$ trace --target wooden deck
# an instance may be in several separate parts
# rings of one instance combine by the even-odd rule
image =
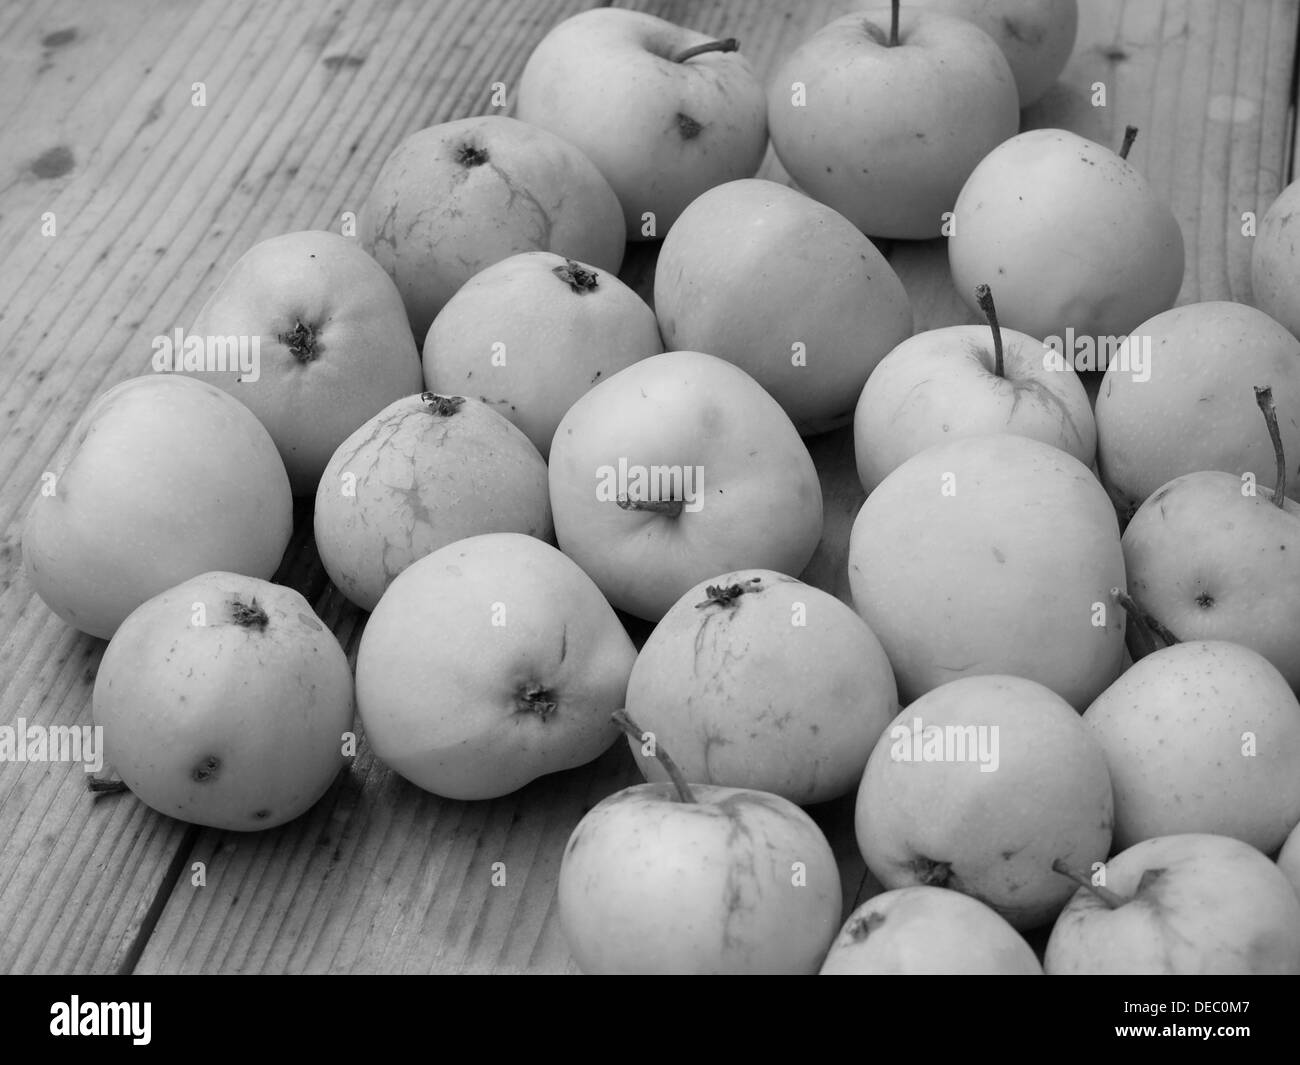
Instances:
[[[105,643],[71,631],[36,599],[20,565],[20,525],[52,453],[91,398],[147,367],[151,338],[188,323],[210,290],[250,244],[288,230],[337,227],[341,212],[357,209],[387,153],[408,133],[436,122],[488,112],[493,81],[513,85],[531,48],[557,20],[591,5],[583,0],[285,0],[12,0],[0,3],[0,248],[0,668],[0,723],[89,724],[92,683]],[[554,884],[566,835],[589,806],[640,776],[622,744],[591,766],[542,780],[503,800],[469,804],[437,800],[385,770],[364,750],[310,814],[275,831],[243,835],[197,829],[155,814],[129,795],[91,800],[79,765],[0,763],[0,972],[573,972],[554,908]],[[1127,122],[1142,129],[1130,158],[1171,201],[1187,242],[1187,273],[1179,301],[1249,297],[1250,238],[1241,236],[1241,213],[1264,211],[1292,173],[1292,78],[1299,0],[1082,0],[1079,40],[1062,82],[1022,118],[1024,127],[1063,126],[1116,146]],[[763,74],[828,18],[867,4],[760,0],[645,0],[628,4],[713,34],[733,36]],[[849,525],[862,497],[853,468],[851,435],[846,430],[810,442],[825,483],[827,535],[806,579],[847,598],[845,555]],[[952,291],[941,241],[889,249],[914,303],[918,330],[973,320]],[[278,578],[303,592],[354,656],[364,617],[330,587],[311,542],[310,510],[299,507],[296,535]],[[871,889],[852,838],[852,797],[814,810],[840,857],[846,909]],[[650,298],[654,249],[631,248],[623,276]],[[1106,83],[1107,107],[1091,107],[1090,86]],[[206,83],[207,107],[191,106],[192,83]],[[44,213],[55,213],[57,236],[41,235]],[[761,176],[785,179],[770,153]],[[492,886],[493,863],[505,862],[506,883]],[[204,863],[206,886],[194,886],[196,863]]]

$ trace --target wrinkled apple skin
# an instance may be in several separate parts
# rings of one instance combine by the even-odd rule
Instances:
[[[642,784],[614,793],[588,812],[571,834],[563,855],[558,884],[560,918],[570,952],[586,974],[815,974],[841,921],[841,884],[833,853],[817,824],[793,803],[763,792],[703,785],[693,786],[694,803],[679,802],[671,784]]]
[[[610,184],[622,205],[628,242],[663,237],[689,203],[707,189],[730,180],[750,177],[760,169],[767,146],[765,94],[747,59],[740,52],[709,52],[676,64],[671,57],[714,38],[642,12],[599,7],[561,21],[537,44],[520,77],[516,100],[517,117],[564,137],[592,160]],[[654,232],[646,232],[646,212],[654,215]]]
[[[1105,751],[1115,793],[1115,844],[1120,850],[1148,838],[1194,832],[1236,837],[1269,854],[1277,849],[1300,819],[1300,703],[1282,675],[1261,655],[1235,643],[1193,640],[1163,648],[1139,660],[1094,701],[1083,717]],[[1259,745],[1247,753],[1244,736],[1255,735]]]
[[[820,970],[820,975],[1042,975],[1042,967],[1030,946],[1009,923],[988,906],[958,891],[920,885],[879,893],[853,912],[836,938]]]
[[[1300,342],[1278,323],[1254,308],[1224,300],[1182,305],[1139,324],[1133,335],[1151,337],[1149,379],[1122,370],[1123,362],[1107,370],[1096,399],[1099,473],[1123,518],[1129,519],[1143,501],[1177,476],[1214,469],[1239,476],[1249,472],[1260,485],[1273,485],[1276,463],[1271,442],[1255,398],[1254,386],[1271,386],[1286,456],[1300,456]],[[1300,492],[1300,478],[1293,474],[1286,493],[1294,500]]]
[[[1057,80],[1069,60],[1076,40],[1078,23],[1078,0],[908,0],[909,6],[936,11],[968,19],[996,41],[1008,62],[1015,80],[1021,109],[1028,108],[1042,97]]]
[[[1054,335],[1065,340],[1067,327],[1077,336],[1123,337],[1176,302],[1184,274],[1184,242],[1178,222],[1167,203],[1132,165],[1110,149],[1064,129],[1041,129],[1024,132],[1000,144],[974,168],[957,198],[948,250],[954,286],[972,311],[978,311],[974,290],[982,282],[994,287],[1000,324],[1042,340]]]
[[[477,397],[520,428],[546,458],[557,426],[568,408],[591,387],[644,357],[664,351],[653,309],[614,275],[550,252],[525,252],[489,266],[466,282],[437,314],[424,342],[423,361],[426,385],[433,391]]]
[[[356,669],[358,710],[372,749],[383,762],[417,786],[447,798],[467,800],[494,798],[511,793],[539,776],[586,764],[609,748],[620,734],[610,715],[623,706],[636,649],[615,614],[588,577],[569,558],[537,538],[516,533],[492,533],[459,540],[414,562],[393,581],[370,617],[359,646]]]
[[[212,572],[191,579],[149,600],[130,615],[110,641],[97,673],[93,695],[94,722],[103,727],[106,760],[138,798],[157,811],[196,824],[239,832],[282,825],[306,811],[324,794],[343,766],[344,733],[352,729],[354,703],[351,671],[341,645],[301,595],[288,587],[231,573]]]
[[[260,365],[257,380],[240,380],[241,374],[221,370],[192,374],[226,391],[248,407],[266,427],[283,458],[295,496],[314,496],[322,473],[333,452],[351,432],[390,403],[423,387],[419,355],[408,327],[400,295],[384,271],[352,241],[325,231],[303,231],[270,238],[246,251],[201,308],[190,331],[195,336],[260,336]]]
[[[1044,683],[1081,711],[1118,675],[1124,650],[1124,616],[1109,596],[1112,588],[1124,587],[1123,559],[1115,513],[1094,475],[1075,458],[1042,442],[1006,433],[957,440],[926,449],[891,472],[868,497],[854,522],[849,545],[849,578],[854,606],[881,641],[893,665],[904,705],[936,686],[964,675],[1007,673]]]
[[[570,143],[545,130],[508,117],[488,115],[439,124],[409,135],[386,159],[359,216],[358,230],[363,246],[393,278],[405,304],[413,336],[423,341],[436,314],[463,283],[482,269],[513,254],[535,250],[553,251],[617,274],[625,247],[621,208],[615,193],[590,160]]]
[[[870,376],[858,400],[854,420],[855,457],[860,481],[868,493],[904,461],[930,446],[958,438],[1004,432],[1028,437],[1059,448],[1090,467],[1095,459],[1096,431],[1090,403],[1081,381],[1072,366],[1049,367],[1044,360],[1051,356],[1040,342],[1022,333],[1002,328],[1003,374],[997,377],[991,330],[980,326],[953,326],[923,332],[904,341],[886,355]]]
[[[768,119],[773,147],[782,164],[803,190],[846,217],[865,233],[880,238],[929,239],[941,236],[944,212],[952,211],[962,185],[979,161],[1019,128],[1019,107],[1013,75],[1001,50],[986,33],[964,20],[902,6],[899,48],[887,47],[891,16],[888,8],[855,13],[832,21],[799,46],[780,67],[768,86]],[[795,104],[793,84],[804,85],[803,103]]]
[[[155,595],[198,574],[223,569],[268,579],[276,570],[292,533],[292,498],[285,468],[267,431],[247,408],[213,386],[178,375],[158,374],[129,379],[93,401],[52,463],[53,495],[39,494],[27,516],[22,539],[24,564],[37,593],[64,622],[107,640],[131,611]]]
[[[615,607],[655,622],[694,584],[717,574],[752,566],[796,575],[807,565],[822,535],[823,517],[820,482],[808,450],[779,404],[743,370],[709,354],[679,350],[644,359],[589,390],[565,413],[552,444],[549,469],[552,510],[559,546],[585,569]],[[620,461],[649,470],[656,466],[701,467],[702,479],[692,491],[699,507],[674,515],[625,509],[599,495],[602,468],[617,472]]]
[[[1273,491],[1260,483],[1250,495],[1239,476],[1219,471],[1199,471],[1177,477],[1152,494],[1133,515],[1122,537],[1129,591],[1145,610],[1184,640],[1227,640],[1250,648],[1267,658],[1283,674],[1291,688],[1300,688],[1300,505],[1286,497],[1283,509],[1273,503]]]
[[[316,496],[314,519],[315,543],[331,580],[353,603],[372,611],[390,582],[412,562],[452,542],[481,533],[519,532],[546,540],[553,539],[546,464],[522,432],[488,406],[474,399],[425,394],[409,396],[388,406],[344,441],[328,464]]]
[[[687,208],[665,238],[656,266],[654,303],[666,344],[670,349],[704,351],[734,363],[752,375],[780,404],[803,435],[817,434],[850,422],[856,398],[881,357],[913,332],[913,312],[903,284],[878,249],[842,215],[795,190],[770,181],[753,179],[730,182],[704,193]]]
[[[893,673],[881,644],[851,608],[827,593],[785,575],[765,570],[747,570],[724,574],[696,585],[669,610],[645,643],[632,670],[627,697],[627,714],[645,730],[654,732],[689,781],[772,792],[800,805],[827,801],[855,789],[878,736],[899,709]],[[658,759],[642,753],[642,743],[628,740],[644,776],[651,782],[669,779]]]
[[[1300,235],[1300,180],[1286,187],[1264,214],[1252,243],[1251,274],[1253,304],[1259,309],[1283,325],[1295,336],[1300,336],[1300,256],[1296,250]]]
[[[1051,869],[1057,859],[1085,868],[1107,856],[1112,836],[1113,806],[1109,776],[1102,748],[1067,702],[1038,683],[1013,676],[975,676],[944,684],[907,706],[884,731],[870,757],[858,792],[855,821],[858,842],[868,868],[887,889],[926,884],[962,891],[988,905],[1019,930],[1051,922],[1072,894],[1071,882]],[[984,732],[989,755],[994,734],[997,738],[996,763],[967,755],[963,761],[914,761],[910,736],[917,717],[924,727],[997,727],[997,733]],[[894,736],[895,727],[905,730],[908,736]]]
[[[1130,901],[1114,910],[1088,889],[1080,887],[1054,925],[1043,959],[1047,975],[1259,975],[1300,973],[1300,899],[1277,867],[1256,849],[1236,839],[1204,834],[1185,834],[1145,840],[1112,857],[1105,865],[1105,887]],[[1153,874],[1142,887],[1143,877],[1149,870]]]

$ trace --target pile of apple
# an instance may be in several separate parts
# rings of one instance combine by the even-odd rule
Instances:
[[[173,362],[113,388],[90,406],[43,484],[22,539],[35,590],[68,624],[108,640],[92,703],[119,780],[154,809],[200,824],[242,831],[284,824],[320,799],[354,748],[354,707],[376,757],[422,789],[456,800],[489,799],[600,756],[624,735],[647,781],[606,798],[571,833],[559,872],[559,909],[574,957],[586,972],[1300,972],[1300,477],[1300,268],[1292,187],[1266,216],[1255,245],[1256,308],[1218,301],[1173,307],[1183,281],[1184,245],[1176,217],[1125,156],[1063,130],[1018,131],[1019,112],[1056,81],[1075,38],[1075,0],[932,1],[838,18],[787,56],[765,92],[732,39],[719,41],[631,10],[596,9],[559,23],[534,51],[514,92],[517,117],[473,117],[415,132],[385,161],[359,219],[360,243],[325,232],[288,233],[252,247],[208,299]],[[804,438],[850,424],[864,490],[847,553],[852,606],[798,580],[823,536],[822,486]],[[291,537],[293,496],[314,497],[314,539],[330,579],[368,618],[352,675],[339,643],[298,593],[270,581]],[[954,285],[989,324],[915,332],[908,293],[871,238],[947,239]],[[841,879],[828,842],[803,807],[857,792],[856,838],[883,892],[841,923]],[[661,239],[652,309],[616,278],[627,241]],[[260,367],[215,365],[203,338],[260,338]],[[802,191],[755,178],[769,140]],[[654,624],[639,654],[617,611]],[[1052,926],[1042,964],[1021,934]],[[1127,337],[1098,363],[1076,357]],[[1102,368],[1094,409],[1083,380]]]

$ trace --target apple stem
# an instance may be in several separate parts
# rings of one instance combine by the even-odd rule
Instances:
[[[677,792],[680,801],[686,803],[697,803],[696,798],[680,769],[652,734],[646,733],[630,718],[625,709],[618,709],[612,715],[613,720],[631,737],[638,743],[644,743],[648,737],[652,739],[655,755],[668,774]]]
[[[699,55],[711,52],[733,52],[738,51],[739,45],[737,38],[727,38],[703,43],[686,49],[671,58],[672,62],[680,63]]]
[[[1171,631],[1152,615],[1143,610],[1132,596],[1118,588],[1112,588],[1111,593],[1131,618],[1145,634],[1152,650],[1156,649],[1151,638],[1152,633],[1157,636],[1168,646],[1181,642]]]
[[[128,790],[127,786],[111,765],[104,765],[101,770],[87,777],[87,788],[96,799],[104,795],[115,794]]]
[[[426,404],[431,414],[441,417],[449,417],[453,415],[461,408],[465,401],[465,397],[436,394],[432,392],[423,392],[420,397],[421,401]]]
[[[1130,150],[1138,134],[1138,128],[1131,125],[1126,126],[1124,137],[1118,153],[1119,157],[1126,160]]]
[[[1126,904],[1128,900],[1107,888],[1093,883],[1091,879],[1078,871],[1070,869],[1063,860],[1058,858],[1052,863],[1052,870],[1064,876],[1090,891],[1099,898],[1111,909],[1116,909]]]
[[[891,7],[891,17],[890,34],[888,44],[889,47],[896,47],[899,43],[900,0],[892,0]]]
[[[624,510],[649,512],[665,514],[675,517],[679,516],[684,508],[684,500],[658,500],[636,501],[630,500],[625,497],[621,497],[615,501],[619,507]]]
[[[995,375],[1000,378],[1004,377],[1003,346],[994,302],[990,287],[986,284],[979,284],[975,291],[978,304],[985,315],[992,332],[995,358]]]
[[[1254,390],[1257,403],[1264,416],[1276,458],[1276,483],[1272,501],[1280,509],[1285,509],[1287,472],[1286,467],[1284,449],[1272,393],[1271,386],[1255,386]]]

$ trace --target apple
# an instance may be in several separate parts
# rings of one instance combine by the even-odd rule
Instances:
[[[250,408],[268,430],[284,461],[295,495],[313,495],[326,465],[337,446],[365,421],[393,401],[423,387],[419,356],[408,327],[400,295],[386,273],[352,241],[325,231],[306,231],[282,235],[259,243],[242,256],[199,311],[190,335],[205,338],[257,338],[259,357],[254,374],[208,362],[198,371],[184,370],[228,392]]]
[[[1123,558],[1115,514],[1096,478],[1077,459],[1043,442],[1004,433],[950,441],[921,451],[893,471],[870,494],[855,519],[848,544],[849,578],[854,606],[884,646],[895,672],[903,705],[947,681],[969,675],[1005,673],[1040,681],[1081,711],[1118,676],[1124,649],[1123,611],[1108,609],[1111,588],[1124,586]]]
[[[1300,973],[1300,900],[1283,874],[1258,850],[1236,839],[1208,834],[1180,834],[1145,840],[1116,855],[1074,895],[1052,929],[1043,963],[1047,975],[1255,975]],[[1092,882],[1104,874],[1104,883]]]
[[[835,940],[820,970],[820,975],[1042,975],[1042,967],[1026,940],[992,908],[961,892],[927,885],[918,885],[879,893],[854,911]]]
[[[321,479],[314,510],[315,543],[327,573],[347,598],[364,610],[373,610],[391,581],[415,560],[457,540],[482,533],[518,532],[548,540],[553,538],[546,463],[525,435],[496,411],[475,399],[426,393],[396,400],[341,443]]]
[[[276,571],[292,534],[292,498],[286,471],[269,433],[247,408],[216,387],[182,376],[160,374],[128,379],[103,394],[88,407],[53,460],[27,517],[22,536],[23,560],[35,591],[58,616],[79,630],[107,640],[135,607],[171,587],[207,571],[226,570],[266,579]]]
[[[571,16],[554,27],[533,50],[520,77],[516,101],[517,118],[556,133],[585,152],[609,182],[622,206],[627,240],[638,241],[664,235],[690,201],[714,185],[757,173],[768,145],[764,91],[734,39],[718,40],[646,13],[602,7]]]
[[[593,582],[567,556],[535,537],[510,532],[479,535],[456,541],[414,562],[392,582],[371,615],[360,642],[356,665],[357,709],[375,756],[406,779],[437,796],[466,800],[494,798],[511,793],[539,776],[586,764],[609,748],[620,734],[609,714],[623,705],[636,648]]]
[[[1098,471],[1124,521],[1131,517],[1140,504],[1168,482],[1185,473],[1215,470],[1257,478],[1276,464],[1270,438],[1258,430],[1259,412],[1251,386],[1270,386],[1278,409],[1282,444],[1287,454],[1300,456],[1300,341],[1261,311],[1233,302],[1213,301],[1182,306],[1155,316],[1137,327],[1102,380],[1095,405],[1098,440]],[[1133,361],[1128,352],[1138,343],[1148,347],[1146,375],[1124,371]],[[1296,499],[1298,481],[1287,488],[1291,498]]]
[[[855,789],[878,736],[899,710],[893,673],[881,644],[852,609],[830,594],[771,570],[744,570],[719,576],[692,587],[664,616],[644,644],[630,673],[626,709],[672,752],[688,781],[772,792],[800,805],[828,801]],[[634,738],[630,745],[648,782],[668,779],[658,759],[642,753],[642,744]]]
[[[1121,537],[1129,589],[1142,608],[1184,639],[1229,640],[1261,653],[1283,674],[1291,688],[1300,688],[1300,505],[1286,497],[1287,467],[1270,388],[1254,389],[1276,446],[1277,478],[1271,489],[1222,471],[1198,471],[1174,478],[1142,502]]]
[[[478,397],[521,429],[542,455],[547,457],[557,424],[573,402],[593,385],[644,357],[664,351],[654,311],[616,276],[552,252],[522,252],[486,268],[466,282],[437,314],[425,338],[423,357],[425,383],[430,390]]]
[[[1008,62],[1015,80],[1021,109],[1027,108],[1039,100],[1056,81],[1068,62],[1076,40],[1078,19],[1078,0],[908,0],[909,6],[932,10],[968,19],[996,41]]]
[[[1300,180],[1286,187],[1268,209],[1259,223],[1257,234],[1252,243],[1251,266],[1251,285],[1254,305],[1287,328],[1294,335],[1300,336],[1300,257],[1295,248],[1300,235],[1300,223],[1296,220],[1300,209]]]
[[[1039,683],[1014,676],[968,676],[937,687],[905,707],[882,734],[870,756],[857,797],[855,822],[858,844],[869,869],[887,890],[919,884],[958,890],[984,902],[1019,930],[1050,922],[1073,892],[1070,883],[1051,871],[1054,860],[1087,867],[1107,856],[1112,834],[1112,792],[1103,749],[1069,704]]]
[[[177,585],[144,602],[119,626],[104,654],[95,679],[92,704],[95,725],[103,728],[105,758],[133,793],[154,810],[192,823],[235,832],[276,827],[304,813],[323,795],[343,767],[344,734],[352,728],[354,703],[351,671],[341,645],[303,597],[291,588],[235,573],[207,572]]]
[[[692,202],[665,237],[655,269],[654,302],[664,340],[670,348],[705,351],[734,363],[752,375],[782,406],[801,434],[815,434],[850,422],[852,403],[881,357],[913,331],[913,314],[906,290],[882,253],[843,216],[793,189],[768,181],[747,178],[715,187]]]
[[[1184,246],[1180,225],[1165,201],[1125,158],[1137,131],[1130,126],[1120,154],[1063,129],[1037,129],[1022,133],[997,146],[972,171],[957,197],[948,249],[952,278],[959,294],[976,311],[975,286],[985,282],[996,285],[999,316],[1004,325],[1050,343],[1077,369],[1105,369],[1108,351],[1143,322],[1174,304],[1184,277]]]
[[[643,359],[600,383],[577,400],[558,425],[550,453],[549,476],[552,512],[559,546],[588,573],[616,608],[655,622],[691,587],[718,574],[751,567],[798,575],[811,558],[822,533],[821,485],[808,450],[779,404],[747,373],[722,359],[699,352],[673,351]]]
[[[854,417],[854,448],[859,479],[868,493],[904,461],[928,447],[954,439],[1003,432],[1028,437],[1064,450],[1090,468],[1095,458],[1096,430],[1087,394],[1072,366],[1056,362],[1041,342],[1021,332],[999,328],[991,290],[983,284],[981,301],[990,326],[953,326],[926,331],[903,341],[881,360],[861,391]]]
[[[663,749],[622,711],[615,717],[636,741],[654,748],[674,783],[630,786],[603,799],[576,825],[563,851],[557,893],[561,924],[568,946],[581,971],[588,974],[815,974],[836,932],[841,916],[841,882],[832,850],[816,823],[792,802],[761,791],[687,783]]]
[[[403,299],[413,335],[423,341],[436,314],[463,283],[482,269],[512,255],[533,250],[552,251],[615,274],[620,267],[625,244],[618,198],[591,161],[569,142],[541,128],[508,117],[489,115],[442,123],[411,134],[387,157],[359,214],[358,231],[364,247],[392,277]]]
[[[1291,831],[1279,853],[1276,860],[1277,865],[1300,896],[1300,825]]]
[[[1083,717],[1105,751],[1115,794],[1115,844],[1122,849],[1149,838],[1193,831],[1238,838],[1267,853],[1277,850],[1300,819],[1300,702],[1280,672],[1258,653],[1235,643],[1199,640],[1178,643],[1141,658],[1093,702]]]
[[[963,183],[979,161],[1019,129],[1019,105],[1013,74],[1000,48],[985,32],[964,19],[908,7],[900,17],[898,0],[891,9],[860,12],[835,19],[803,43],[780,65],[768,88],[768,121],[773,147],[783,166],[805,192],[842,214],[868,235],[887,238],[926,239],[941,236],[945,213],[952,211]]]

